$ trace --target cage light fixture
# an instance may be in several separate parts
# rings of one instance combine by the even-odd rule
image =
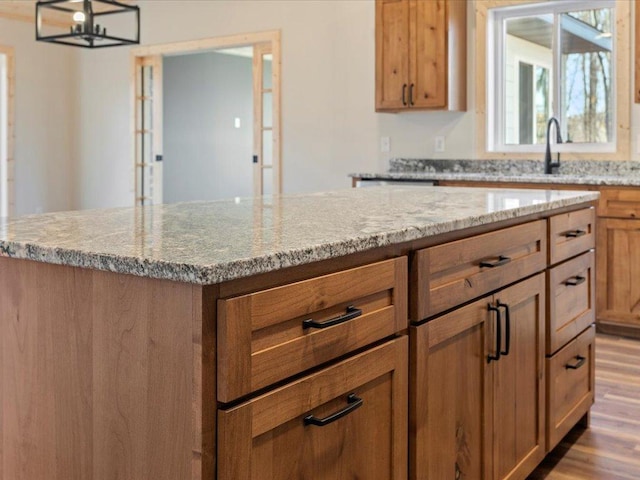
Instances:
[[[36,40],[41,41],[88,48],[100,48],[123,45],[132,45],[140,43],[140,11],[138,6],[123,3],[113,0],[38,0],[36,4]],[[130,35],[122,35],[123,23],[134,32]],[[45,24],[54,25],[48,30],[54,30],[45,32]],[[110,23],[114,24],[116,28],[106,25]],[[119,30],[115,35],[112,30]]]

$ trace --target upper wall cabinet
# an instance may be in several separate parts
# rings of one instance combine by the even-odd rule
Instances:
[[[399,111],[411,109],[430,109],[462,111],[466,110],[466,1],[454,0],[376,0],[376,111]]]

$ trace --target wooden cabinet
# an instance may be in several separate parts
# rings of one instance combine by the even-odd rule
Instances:
[[[281,286],[218,301],[218,400],[226,403],[365,346],[390,336],[407,327],[407,257],[400,257]]]
[[[376,111],[400,111],[410,109],[440,109],[466,111],[466,2],[454,0],[376,0]]]
[[[599,221],[598,234],[598,280],[597,300],[598,320],[618,325],[626,325],[640,328],[640,268],[640,220],[632,220],[608,218],[604,218]]]
[[[545,219],[447,243],[418,251],[414,257],[415,280],[412,286],[412,304],[411,319],[417,321],[452,308],[544,269],[546,265],[547,251],[547,227]]]
[[[595,365],[595,327],[593,324],[554,355],[547,359],[548,402],[547,407],[547,449],[552,450],[569,431],[588,411],[594,401]]]
[[[544,273],[533,277],[411,329],[410,425],[412,434],[410,438],[411,479],[441,479],[452,478],[495,479],[525,478],[545,456],[545,391],[544,374],[545,286]]]
[[[554,267],[548,271],[548,303],[547,354],[551,355],[595,322],[595,254],[592,250],[571,260]]]
[[[635,189],[619,189],[609,188],[602,190],[598,206],[599,223],[597,233],[597,267],[599,271],[597,295],[597,316],[599,328],[606,332],[631,334],[640,338],[640,290],[637,280],[640,270],[640,207],[640,193]]]
[[[286,480],[291,478],[321,480],[350,480],[356,478],[372,480],[405,480],[407,476],[407,337],[405,336],[379,346],[230,409],[219,412],[218,460],[218,480]]]

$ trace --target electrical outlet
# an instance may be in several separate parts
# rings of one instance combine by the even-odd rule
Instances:
[[[380,148],[381,152],[390,152],[390,137],[386,137],[384,136],[380,138]]]
[[[445,137],[443,136],[437,136],[435,137],[434,148],[435,152],[444,152],[445,150]]]

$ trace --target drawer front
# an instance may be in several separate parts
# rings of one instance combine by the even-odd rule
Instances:
[[[358,478],[377,480],[407,480],[407,368],[407,336],[386,343],[228,410],[218,411],[218,480],[282,480],[292,478],[322,480],[344,480]]]
[[[407,327],[407,258],[401,257],[234,298],[219,300],[218,307],[218,401],[228,402],[394,334]]]
[[[552,354],[560,348],[595,321],[595,253],[591,251],[555,267],[548,272],[548,289],[549,309],[547,335],[547,354]]]
[[[601,195],[598,204],[598,216],[604,217],[621,218],[640,218],[640,192],[636,189],[623,190],[607,189],[601,189]]]
[[[545,219],[421,250],[417,252],[414,260],[417,274],[412,285],[413,290],[412,320],[417,321],[449,309],[544,269],[546,265],[547,249],[547,229]]]
[[[546,359],[547,369],[547,451],[550,451],[589,410],[594,401],[595,331],[596,326],[592,325],[580,335],[552,357]]]
[[[595,208],[590,208],[551,217],[549,221],[549,235],[550,239],[549,244],[550,264],[554,264],[577,255],[595,247],[595,239],[596,235],[595,226]]]

